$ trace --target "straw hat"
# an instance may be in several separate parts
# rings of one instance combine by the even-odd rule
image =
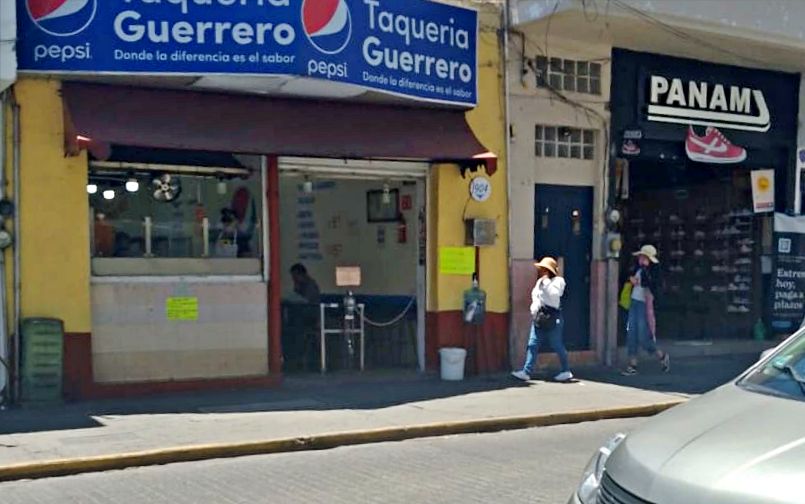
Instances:
[[[558,275],[558,263],[554,258],[550,257],[544,257],[538,262],[533,264],[538,268],[542,268],[549,271],[555,275]]]
[[[658,255],[658,251],[654,246],[650,245],[643,245],[641,249],[633,254],[633,256],[639,256],[641,255],[647,257],[649,261],[655,264],[659,263]]]

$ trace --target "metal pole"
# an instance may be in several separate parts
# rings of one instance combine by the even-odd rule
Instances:
[[[503,9],[503,35],[502,39],[503,63],[504,109],[505,156],[506,182],[507,214],[507,255],[508,273],[509,329],[509,361],[515,353],[513,346],[514,339],[512,332],[514,326],[514,315],[512,287],[513,283],[513,249],[511,236],[513,219],[511,189],[512,182],[511,169],[509,165],[509,154],[512,142],[511,133],[510,116],[511,112],[510,105],[511,98],[510,93],[509,50],[509,32],[511,21],[511,0],[506,0]]]
[[[325,304],[321,302],[320,307],[320,369],[322,374],[326,373],[326,343],[325,338],[326,338],[325,315]]]
[[[365,320],[364,316],[365,306],[366,305],[360,304],[358,305],[360,312],[360,370],[363,371],[365,364]]]
[[[209,219],[205,216],[202,221],[202,257],[210,257],[209,236]]]
[[[11,371],[8,366],[9,360],[9,346],[8,335],[6,277],[6,270],[5,251],[0,251],[0,358],[2,362],[0,366],[0,389],[3,394],[2,403],[6,403],[10,398]],[[6,174],[6,117],[5,110],[7,98],[7,94],[3,92],[0,96],[0,201],[6,200],[6,185],[7,181]],[[0,230],[4,227],[2,219],[0,219]]]
[[[153,257],[152,248],[152,222],[151,217],[147,216],[144,219],[144,257]]]
[[[14,226],[14,267],[13,271],[14,295],[14,319],[13,323],[14,337],[13,342],[14,356],[13,375],[14,399],[20,398],[20,386],[19,373],[20,369],[21,315],[21,228],[20,224],[21,204],[21,186],[20,175],[21,153],[20,108],[15,99],[12,103],[12,114],[13,156],[12,160],[13,182],[13,196],[16,203],[13,222]]]

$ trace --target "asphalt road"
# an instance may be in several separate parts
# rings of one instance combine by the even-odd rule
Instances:
[[[0,501],[6,504],[129,503],[133,504],[248,503],[380,503],[384,504],[493,503],[517,502],[564,504],[575,488],[581,471],[593,452],[613,433],[632,429],[644,419],[605,421],[491,434],[457,436],[340,448],[331,450],[206,461],[40,480],[0,484]]]

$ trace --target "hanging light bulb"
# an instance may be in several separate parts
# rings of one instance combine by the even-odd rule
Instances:
[[[220,195],[226,195],[227,191],[227,185],[225,180],[220,178],[217,184],[217,193]]]
[[[304,193],[309,194],[313,193],[314,188],[314,184],[313,183],[310,179],[306,177],[304,181],[302,186],[303,190]]]
[[[86,187],[87,193],[93,195],[91,194],[95,194],[98,192],[98,188],[97,184],[92,183],[88,183]]]
[[[389,184],[385,183],[384,182],[383,188],[382,203],[385,205],[389,205],[391,202],[390,188]]]
[[[110,190],[105,190],[103,193],[103,198],[106,200],[112,200],[114,199],[116,195],[114,190],[108,189]]]
[[[125,186],[126,191],[130,192],[131,193],[135,193],[139,191],[139,184],[138,180],[134,178],[129,178],[126,183]]]

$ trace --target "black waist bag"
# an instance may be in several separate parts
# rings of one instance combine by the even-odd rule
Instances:
[[[560,314],[560,310],[549,306],[542,306],[538,311],[535,317],[534,322],[536,328],[541,330],[548,331],[554,329],[557,325]]]

